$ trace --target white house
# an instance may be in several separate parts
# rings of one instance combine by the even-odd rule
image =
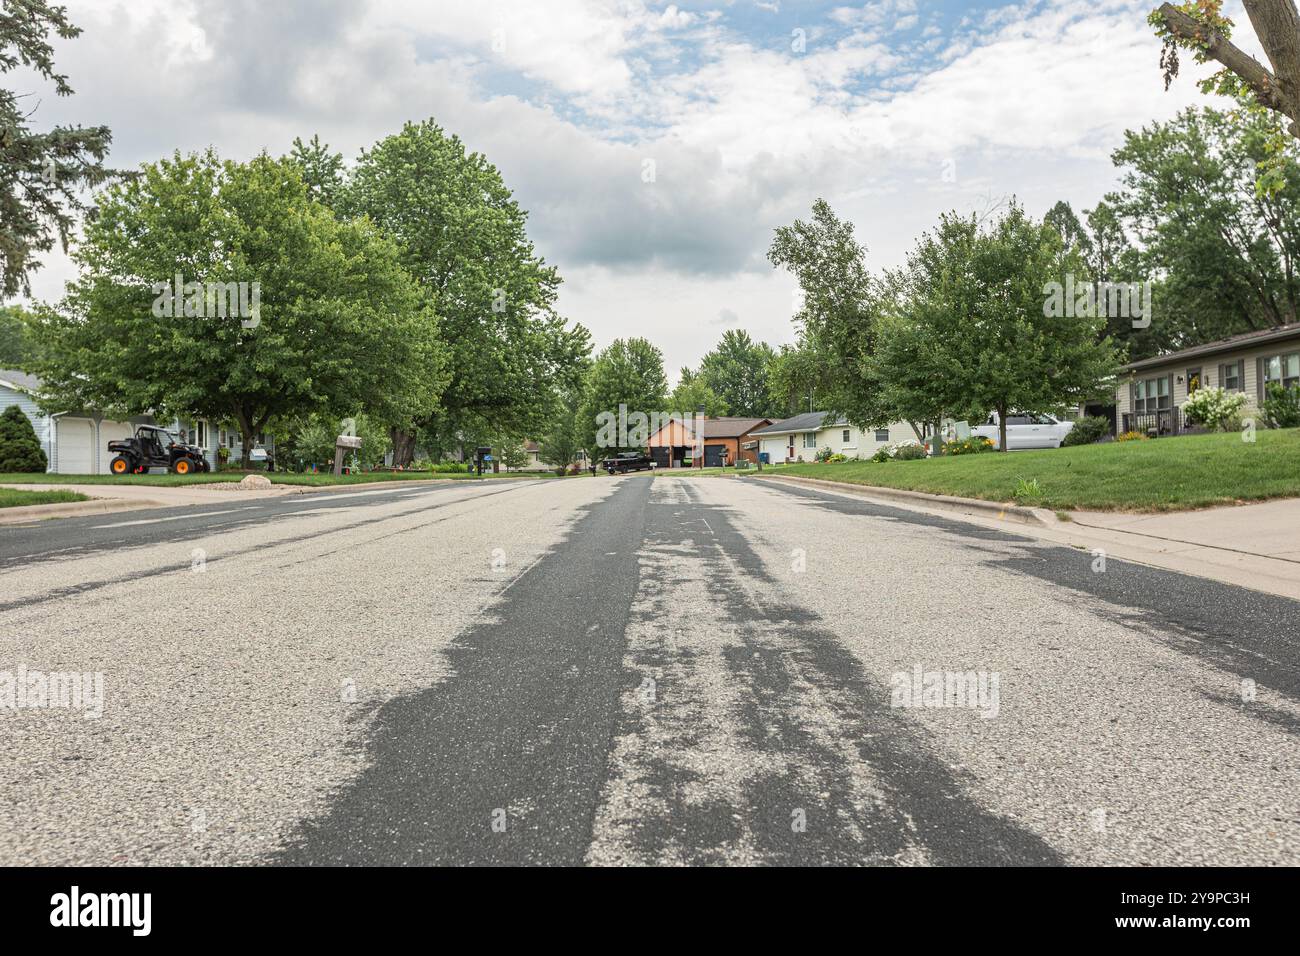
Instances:
[[[17,370],[0,370],[0,412],[11,405],[18,405],[30,419],[47,457],[49,472],[69,474],[108,474],[111,457],[105,449],[109,441],[130,438],[133,432],[133,423],[111,420],[95,413],[47,415],[40,409],[36,399],[40,383],[36,377]]]
[[[110,463],[113,457],[106,449],[109,441],[131,439],[136,424],[156,424],[152,416],[137,416],[125,421],[112,420],[94,412],[45,414],[39,407],[40,380],[35,376],[16,370],[0,370],[0,411],[15,404],[21,407],[32,423],[48,461],[48,472],[66,474],[111,474]],[[193,422],[174,420],[166,426],[181,440],[199,446],[212,467],[217,467],[220,448],[227,448],[231,461],[242,459],[242,441],[238,430],[201,421]],[[273,454],[270,436],[258,436],[258,444]]]
[[[819,450],[827,448],[848,458],[869,459],[880,447],[908,439],[920,439],[912,427],[905,423],[894,423],[885,428],[863,431],[845,421],[836,419],[827,412],[811,412],[795,416],[753,431],[749,437],[759,442],[759,453],[767,453],[767,461],[773,463],[814,460]]]

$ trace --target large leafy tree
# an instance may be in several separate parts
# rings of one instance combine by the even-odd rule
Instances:
[[[776,353],[766,343],[754,341],[746,331],[739,329],[727,329],[717,346],[703,357],[699,370],[699,378],[725,405],[732,416],[766,417],[773,413],[774,402],[769,389],[768,367]]]
[[[78,218],[89,210],[82,199],[84,187],[95,187],[118,174],[102,165],[112,139],[108,127],[57,126],[44,133],[30,128],[21,93],[0,88],[0,295],[30,294],[30,274],[39,267],[38,256],[52,248],[56,235],[65,250]],[[40,0],[5,0],[0,9],[0,74],[9,73],[20,65],[32,68],[39,76],[52,83],[58,96],[70,96],[73,92],[66,76],[56,72],[50,40],[51,32],[63,39],[73,39],[82,32],[67,19],[66,8]]]
[[[873,384],[864,377],[864,366],[874,350],[878,291],[865,263],[866,250],[856,240],[852,223],[838,218],[824,199],[817,199],[810,218],[777,229],[767,257],[774,266],[787,268],[798,282],[802,301],[794,319],[799,328],[800,381],[832,411],[863,427],[880,424],[880,413],[875,401]],[[807,380],[809,370],[818,369],[815,383]],[[788,400],[792,394],[787,390],[777,401]]]
[[[652,343],[642,338],[617,339],[598,354],[588,375],[585,398],[580,415],[587,447],[608,454],[631,449],[635,442],[621,443],[622,436],[601,428],[600,422],[619,415],[620,404],[626,406],[627,413],[649,416],[671,410],[665,408],[668,387],[661,353]]]
[[[773,417],[787,417],[806,412],[826,409],[830,403],[828,377],[826,373],[826,363],[805,340],[793,345],[783,345],[773,358],[768,369],[769,391],[773,398]]]
[[[984,231],[973,218],[946,215],[935,232],[922,238],[885,309],[890,317],[878,325],[882,347],[869,366],[870,378],[879,384],[876,401],[884,413],[932,420],[949,411],[998,411],[1004,450],[1006,416],[1016,410],[1046,410],[1091,397],[1116,371],[1119,359],[1111,339],[1103,335],[1104,318],[1052,315],[1045,305],[1045,290],[1051,282],[1064,283],[1066,275],[1087,277],[1087,267],[1077,247],[1065,249],[1056,228],[1031,220],[1015,202]]]
[[[0,368],[14,368],[25,370],[34,364],[42,353],[41,343],[34,329],[33,316],[19,305],[4,307],[0,307]]]
[[[1137,271],[1157,280],[1153,324],[1135,344],[1134,356],[1185,347],[1247,330],[1264,329],[1296,320],[1300,286],[1300,146],[1290,142],[1280,152],[1269,154],[1269,119],[1253,112],[1187,109],[1172,120],[1129,132],[1112,158],[1121,171],[1120,188],[1106,198],[1106,206],[1134,237],[1138,248],[1137,259],[1118,248],[1119,272]],[[1270,161],[1276,178],[1273,188],[1259,189],[1259,168]]]
[[[707,383],[703,374],[698,374],[684,367],[680,370],[678,383],[669,397],[668,402],[671,411],[687,416],[694,416],[701,408],[706,416],[724,416],[730,413],[728,403],[715,392]]]
[[[1248,96],[1259,108],[1273,111],[1291,122],[1287,124],[1292,136],[1300,137],[1300,20],[1294,0],[1242,0],[1254,31],[1271,67],[1267,67],[1230,41],[1233,24],[1223,13],[1221,0],[1189,0],[1177,5],[1166,2],[1150,14],[1149,21],[1164,41],[1161,59],[1166,88],[1180,70],[1179,50],[1190,51],[1197,63],[1216,62],[1224,68],[1201,84],[1203,91]]]
[[[381,421],[405,420],[433,409],[443,382],[442,351],[428,299],[401,266],[399,249],[367,221],[341,222],[309,198],[295,162],[261,155],[247,163],[223,162],[210,151],[146,165],[136,180],[110,188],[101,198],[101,212],[74,253],[81,273],[59,310],[45,309],[42,322],[52,353],[39,365],[54,406],[119,408],[131,413],[173,413],[237,423],[248,449],[254,435],[275,421],[312,414],[349,415],[363,408]],[[250,306],[254,282],[260,294],[260,308],[222,317],[219,299],[205,294],[217,284],[248,283]],[[196,291],[185,290],[183,310],[169,309],[159,287],[179,276]]]
[[[451,350],[450,375],[439,416],[413,420],[395,442],[398,463],[410,461],[416,429],[423,429],[436,445],[451,445],[469,434],[535,435],[545,425],[547,410],[561,380],[579,363],[587,344],[554,310],[560,276],[536,254],[526,232],[526,217],[495,167],[481,154],[467,152],[462,142],[431,121],[410,124],[363,153],[336,205],[344,216],[368,216],[402,247],[404,265],[437,301],[444,336]]]

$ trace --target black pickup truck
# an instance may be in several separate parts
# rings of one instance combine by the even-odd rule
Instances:
[[[654,467],[652,459],[645,455],[635,452],[623,452],[614,457],[604,459],[601,463],[601,467],[611,475],[636,471],[648,470]]]

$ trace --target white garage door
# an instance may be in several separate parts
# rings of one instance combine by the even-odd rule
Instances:
[[[133,435],[133,429],[130,424],[105,420],[101,422],[99,452],[99,472],[105,474],[111,474],[110,464],[115,454],[107,450],[108,442],[113,441],[129,440]]]
[[[90,474],[94,472],[94,424],[89,419],[62,417],[56,420],[57,450],[57,472],[63,474]]]

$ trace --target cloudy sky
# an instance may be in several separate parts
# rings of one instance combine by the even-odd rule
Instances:
[[[1088,209],[1115,181],[1108,157],[1124,132],[1201,100],[1190,68],[1166,93],[1158,67],[1159,44],[1144,21],[1155,0],[1044,0],[1019,3],[892,0],[862,4],[780,0],[221,0],[64,0],[83,37],[59,45],[58,64],[78,93],[69,101],[42,96],[35,122],[107,123],[114,131],[113,164],[125,166],[211,145],[230,158],[287,151],[294,137],[316,134],[348,158],[407,121],[432,117],[493,160],[530,214],[530,231],[540,253],[562,271],[562,312],[591,328],[598,346],[622,335],[646,335],[663,348],[670,373],[696,363],[727,327],[741,327],[774,344],[792,341],[792,281],[764,260],[773,229],[805,213],[819,195],[855,223],[875,267],[892,266],[943,210],[978,211],[1012,193],[1040,216],[1058,198]],[[53,255],[35,282],[36,297],[57,298],[72,269],[64,257]]]

